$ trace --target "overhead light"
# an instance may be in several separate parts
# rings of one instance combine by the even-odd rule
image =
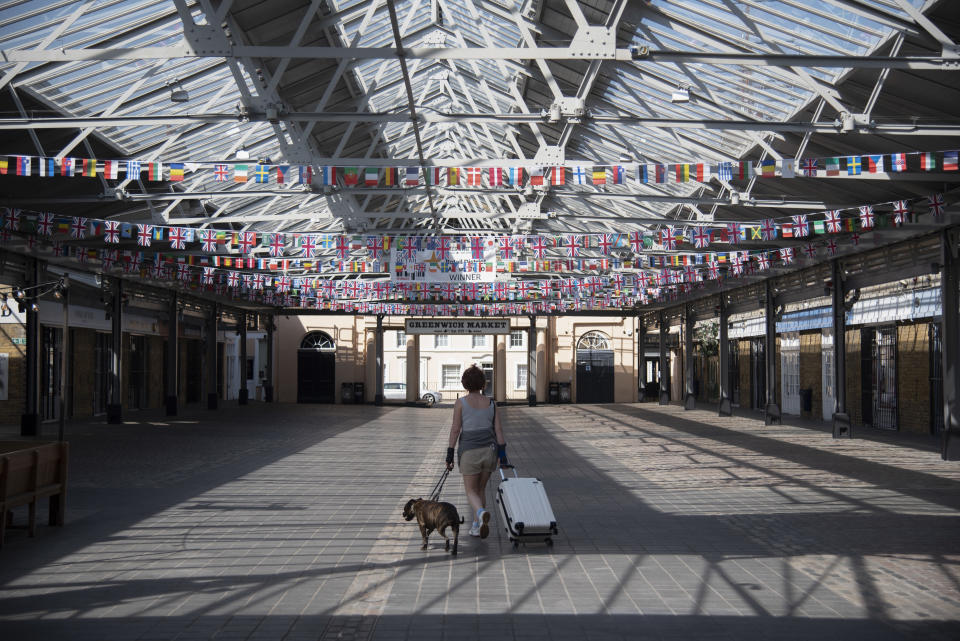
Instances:
[[[736,191],[731,191],[730,193],[729,200],[731,205],[738,205],[740,202],[740,194]]]
[[[675,103],[679,103],[688,102],[690,97],[688,88],[679,88],[671,94],[671,102]]]
[[[249,160],[250,156],[249,152],[243,147],[242,147],[237,150],[235,155],[237,160]]]
[[[187,92],[179,81],[175,81],[174,85],[170,86],[171,91],[170,100],[175,103],[184,103],[189,101],[189,96]]]

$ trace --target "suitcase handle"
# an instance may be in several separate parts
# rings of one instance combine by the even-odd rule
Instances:
[[[502,480],[507,480],[504,471],[505,468],[512,469],[514,473],[514,477],[518,479],[518,474],[515,466],[508,464],[500,465],[499,468],[500,475]]]

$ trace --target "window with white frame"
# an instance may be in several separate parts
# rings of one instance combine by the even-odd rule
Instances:
[[[472,346],[474,349],[479,348],[487,348],[487,335],[472,335]]]
[[[406,348],[406,336],[405,331],[400,330],[396,331],[396,348]]]
[[[524,332],[520,330],[515,330],[510,332],[510,341],[509,346],[512,348],[524,348]]]
[[[460,384],[460,365],[442,365],[442,376],[441,385],[443,389],[452,389],[457,388]]]
[[[528,373],[527,364],[516,364],[516,385],[515,389],[526,389],[527,385],[527,375]]]
[[[434,336],[434,348],[443,348],[449,346],[449,336],[444,334],[439,334]]]

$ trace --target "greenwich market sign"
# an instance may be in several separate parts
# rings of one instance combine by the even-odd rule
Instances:
[[[405,330],[406,334],[411,335],[451,334],[466,335],[509,334],[510,330],[510,319],[406,319]]]

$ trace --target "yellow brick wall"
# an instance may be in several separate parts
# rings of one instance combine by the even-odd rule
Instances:
[[[7,396],[8,400],[0,402],[0,423],[19,425],[24,408],[24,401],[25,355],[26,345],[14,343],[14,339],[19,340],[25,338],[25,328],[19,324],[11,323],[0,324],[0,353],[6,353],[8,361]]]
[[[820,330],[800,333],[800,354],[799,359],[800,381],[800,390],[808,389],[812,390],[812,396],[811,411],[801,411],[802,416],[818,419],[822,417],[822,371],[823,363],[822,359],[821,336]]]
[[[94,397],[96,364],[95,363],[96,330],[79,328],[72,331],[71,339],[71,350],[73,357],[71,377],[72,381],[72,401],[73,417],[79,418],[92,417],[94,409]]]
[[[898,422],[901,431],[925,434],[930,434],[929,324],[924,322],[897,327],[897,376]]]

